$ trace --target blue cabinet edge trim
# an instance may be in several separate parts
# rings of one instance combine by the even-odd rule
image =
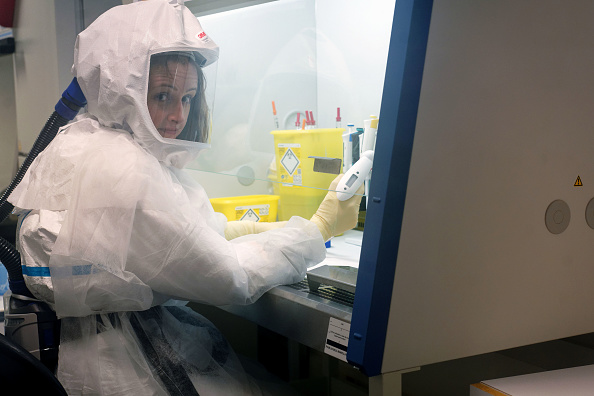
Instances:
[[[347,360],[369,376],[382,374],[382,363],[397,259],[412,152],[433,1],[429,0],[396,0],[386,71],[372,178],[366,218],[348,348]]]

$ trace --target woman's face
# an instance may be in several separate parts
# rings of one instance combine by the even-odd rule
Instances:
[[[191,62],[184,62],[168,61],[165,63],[152,66],[149,73],[149,81],[147,103],[149,112],[152,120],[159,133],[162,137],[175,139],[185,127],[190,108],[191,101],[198,91],[198,76],[196,66]]]

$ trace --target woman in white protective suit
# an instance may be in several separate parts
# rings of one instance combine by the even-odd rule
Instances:
[[[205,82],[202,71],[218,59],[218,47],[203,31],[198,21],[185,6],[157,0],[116,7],[106,12],[77,37],[73,70],[88,103],[88,111],[63,128],[46,150],[39,155],[9,199],[20,214],[19,244],[25,280],[33,295],[49,303],[62,320],[58,378],[69,394],[110,395],[228,395],[261,394],[256,384],[245,375],[238,360],[218,331],[204,318],[185,307],[164,304],[171,299],[188,300],[216,305],[252,303],[273,286],[302,281],[307,267],[325,259],[324,240],[355,226],[360,197],[340,203],[331,191],[310,221],[296,217],[281,223],[227,223],[224,216],[214,212],[202,187],[180,169],[208,145],[210,123],[204,98]]]

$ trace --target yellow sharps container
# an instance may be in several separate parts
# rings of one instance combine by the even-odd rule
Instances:
[[[278,212],[279,220],[288,220],[293,216],[298,216],[308,219],[314,214],[327,192],[328,187],[336,175],[324,173],[314,172],[314,157],[342,158],[343,154],[342,143],[342,134],[345,130],[341,128],[334,128],[330,129],[278,130],[270,132],[274,138],[276,167],[276,179],[279,184],[279,193],[280,199]]]
[[[209,199],[212,205],[214,210],[225,215],[228,221],[243,221],[266,222],[275,222],[277,219],[277,212],[279,196],[275,195],[251,195],[247,196],[225,197]]]

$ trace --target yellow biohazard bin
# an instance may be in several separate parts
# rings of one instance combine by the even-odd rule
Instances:
[[[298,216],[308,219],[314,214],[327,192],[328,187],[336,175],[313,171],[314,165],[314,158],[309,157],[343,158],[342,143],[342,134],[345,130],[341,128],[333,128],[331,129],[288,130],[278,130],[270,132],[274,138],[276,166],[276,179],[279,186],[280,203],[278,211],[280,220],[288,220],[293,216]]]
[[[209,199],[215,211],[225,215],[228,221],[244,221],[267,222],[275,222],[277,219],[277,212],[279,199],[279,195],[251,195],[245,196],[215,198]]]

